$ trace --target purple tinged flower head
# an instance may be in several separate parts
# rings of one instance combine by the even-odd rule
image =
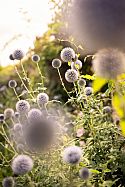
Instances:
[[[78,76],[78,72],[76,70],[72,69],[68,69],[65,74],[65,80],[66,78],[67,82],[74,83],[76,80],[77,82]]]
[[[17,112],[21,113],[19,114],[24,114],[28,113],[28,112],[30,109],[30,105],[28,101],[24,100],[19,100],[16,104],[16,108]]]
[[[31,59],[32,59],[33,62],[38,63],[40,60],[40,56],[36,54],[34,54]]]
[[[39,93],[37,96],[37,101],[38,105],[43,105],[47,104],[49,100],[49,96],[45,93]]]
[[[19,60],[23,59],[24,55],[24,52],[22,50],[18,49],[16,49],[13,53],[12,55],[14,59]]]
[[[14,187],[15,185],[15,183],[13,177],[7,177],[3,179],[2,184],[3,187]]]
[[[71,61],[70,62],[74,59],[75,59],[75,52],[72,48],[68,47],[67,47],[63,49],[62,49],[61,53],[61,57],[62,61],[67,62]]]
[[[52,62],[52,67],[57,69],[61,67],[62,63],[60,59],[53,59]]]
[[[8,86],[11,88],[15,88],[17,86],[17,82],[15,80],[11,80],[8,82]]]

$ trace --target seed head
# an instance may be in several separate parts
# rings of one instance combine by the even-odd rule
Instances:
[[[19,60],[23,59],[24,55],[23,51],[19,49],[18,49],[14,51],[12,55],[14,59]]]
[[[82,156],[82,151],[80,147],[76,146],[70,146],[66,148],[65,147],[63,154],[63,160],[68,163],[72,164],[76,164],[79,163]]]
[[[53,69],[54,68],[58,68],[57,69],[61,67],[62,63],[60,59],[53,59],[52,64]]]
[[[119,75],[125,72],[125,54],[122,52],[116,49],[104,49],[100,50],[97,54],[96,52],[95,57],[93,60],[93,68],[97,76],[102,77],[108,79],[116,79],[118,75]]]
[[[85,95],[87,95],[88,96],[92,94],[93,92],[93,88],[89,87],[87,87],[84,89]]]
[[[86,85],[86,81],[83,79],[79,79],[78,81],[78,85],[81,87],[85,86]]]
[[[3,179],[2,184],[3,187],[14,187],[15,185],[14,179],[11,177],[7,177]]]
[[[8,119],[14,117],[14,110],[11,108],[7,108],[6,110],[5,108],[4,115],[5,119]]]
[[[15,88],[17,86],[17,82],[14,80],[10,80],[8,84],[9,87],[11,88]]]
[[[39,121],[41,118],[42,114],[40,110],[35,108],[31,109],[28,113],[28,117],[29,121],[32,121],[30,122],[35,121]]]
[[[33,167],[33,161],[29,156],[25,155],[19,155],[13,159],[12,164],[11,166],[14,173],[14,174],[18,175],[22,175],[27,173],[31,171]]]
[[[81,177],[83,180],[87,180],[90,176],[90,172],[88,168],[82,168],[79,172],[80,179]]]
[[[38,63],[40,60],[40,56],[36,54],[35,53],[32,57],[32,61]]]
[[[78,76],[78,72],[76,70],[72,69],[68,69],[65,74],[65,80],[66,78],[67,82],[74,83],[76,80],[77,82]]]
[[[75,57],[75,53],[73,49],[69,47],[64,48],[61,52],[61,58],[64,62],[68,62],[73,60]]]
[[[82,62],[79,60],[76,61],[71,63],[71,68],[77,70],[83,69],[82,68]]]
[[[45,93],[39,93],[37,96],[37,101],[38,105],[43,105],[47,104],[49,100],[49,96]]]
[[[28,113],[28,112],[30,109],[30,105],[28,101],[24,100],[19,100],[16,104],[16,108],[17,112],[21,113],[19,114],[24,114]]]

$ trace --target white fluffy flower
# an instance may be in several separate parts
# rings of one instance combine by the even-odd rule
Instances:
[[[47,104],[49,100],[49,96],[45,93],[39,93],[37,96],[37,102],[39,105],[43,105]]]
[[[78,81],[78,85],[81,87],[85,86],[86,85],[86,81],[83,79],[79,79]]]
[[[75,60],[75,53],[73,49],[69,47],[64,48],[61,52],[61,58],[64,62],[68,62],[73,60],[74,58]]]
[[[66,78],[67,82],[74,83],[76,80],[77,82],[78,76],[78,72],[76,70],[72,69],[68,69],[65,74],[65,80]]]
[[[53,59],[52,62],[52,67],[55,68],[60,68],[62,64],[61,60],[59,59]]]
[[[28,117],[29,121],[32,121],[30,122],[35,121],[39,121],[41,118],[42,114],[40,110],[35,108],[31,109],[28,113]]]
[[[93,92],[93,88],[91,87],[85,87],[84,92],[87,96],[91,95]]]
[[[13,177],[7,177],[3,179],[2,184],[3,187],[14,187],[15,185],[15,183]]]
[[[26,173],[31,171],[33,167],[33,161],[29,156],[25,155],[19,155],[13,159],[12,164],[11,166],[14,173],[14,174],[19,175],[21,175],[26,174]]]
[[[90,172],[88,168],[82,168],[79,172],[80,179],[81,178],[85,180],[87,180],[90,176]]]
[[[24,100],[19,100],[16,104],[16,108],[17,112],[21,113],[19,114],[24,114],[28,113],[28,112],[30,109],[30,105],[28,101]]]
[[[11,108],[7,108],[6,110],[5,108],[4,115],[5,119],[8,119],[14,117],[14,110]]]
[[[65,148],[63,152],[63,160],[68,163],[72,164],[76,164],[80,162],[82,155],[82,151],[80,147],[76,146],[70,146],[66,148]]]

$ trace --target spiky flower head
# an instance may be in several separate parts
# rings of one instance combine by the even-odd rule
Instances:
[[[32,57],[32,61],[38,63],[40,60],[40,56],[36,54],[35,53]]]
[[[82,168],[79,172],[80,179],[81,177],[84,181],[85,180],[89,179],[90,175],[90,172],[88,168]]]
[[[4,114],[0,114],[0,122],[3,122],[4,120]]]
[[[76,70],[72,69],[68,69],[65,74],[65,80],[66,78],[67,82],[74,83],[76,80],[77,82],[78,76],[78,72]]]
[[[15,115],[16,120],[17,119],[20,117],[20,113],[19,112],[15,112],[14,117]]]
[[[22,125],[19,123],[14,124],[14,128],[13,126],[15,132],[23,131],[22,130]]]
[[[122,52],[116,49],[110,48],[108,49],[103,49],[99,51],[96,53],[92,63],[93,63],[93,68],[97,76],[102,77],[108,79],[116,79],[118,75],[119,75],[125,72],[125,54]]]
[[[79,163],[82,156],[82,151],[80,147],[76,146],[70,146],[66,148],[65,148],[63,152],[63,159],[66,163],[75,164]]]
[[[39,93],[37,96],[37,101],[38,105],[43,105],[47,104],[49,100],[49,96],[45,93]]]
[[[14,60],[13,55],[11,53],[9,57],[10,60]]]
[[[18,175],[22,175],[27,173],[31,171],[33,167],[33,161],[29,156],[25,155],[21,154],[23,155],[19,155],[13,159],[11,167],[14,173],[14,174]]]
[[[3,187],[14,187],[15,185],[15,183],[13,177],[7,177],[3,179],[2,184]]]
[[[71,68],[77,70],[83,69],[82,68],[82,62],[79,60],[75,61],[71,63]]]
[[[24,114],[28,113],[28,112],[30,109],[30,105],[28,101],[24,100],[19,100],[16,104],[16,108],[17,112],[21,113],[19,114]]]
[[[14,116],[14,110],[12,108],[8,108],[4,110],[4,115],[5,119],[13,118]]]
[[[70,61],[71,62],[74,58],[75,60],[75,52],[72,48],[68,47],[65,47],[67,48],[62,49],[61,54],[61,59],[65,62],[69,62]]]
[[[24,55],[23,51],[19,49],[16,49],[13,53],[12,55],[14,59],[19,60],[23,59]]]
[[[90,95],[93,93],[93,88],[91,87],[85,87],[84,91],[85,95],[89,96]]]
[[[8,82],[8,86],[11,88],[15,88],[17,86],[17,82],[15,80],[11,80]]]
[[[111,114],[112,112],[112,108],[109,106],[105,106],[103,109],[103,113]]]
[[[28,117],[29,121],[32,121],[30,122],[35,121],[39,121],[41,119],[42,113],[39,109],[35,108],[31,109],[28,113]]]
[[[81,88],[82,87],[86,85],[86,81],[85,80],[81,78],[81,79],[78,80],[78,84]]]
[[[57,69],[61,67],[62,63],[60,59],[53,59],[52,62],[52,66],[53,68],[57,68]]]

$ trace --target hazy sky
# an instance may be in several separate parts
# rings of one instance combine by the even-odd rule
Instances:
[[[40,35],[47,30],[47,26],[51,19],[51,14],[49,0],[0,0],[0,64],[4,66],[12,62],[8,59],[9,54],[14,50],[14,49],[19,48],[23,49],[26,52],[29,47],[29,46],[33,46],[33,41],[35,37]],[[20,37],[19,37],[8,45],[6,45],[7,42],[12,40],[15,36],[22,36]],[[29,21],[30,19],[30,22],[26,22]]]

